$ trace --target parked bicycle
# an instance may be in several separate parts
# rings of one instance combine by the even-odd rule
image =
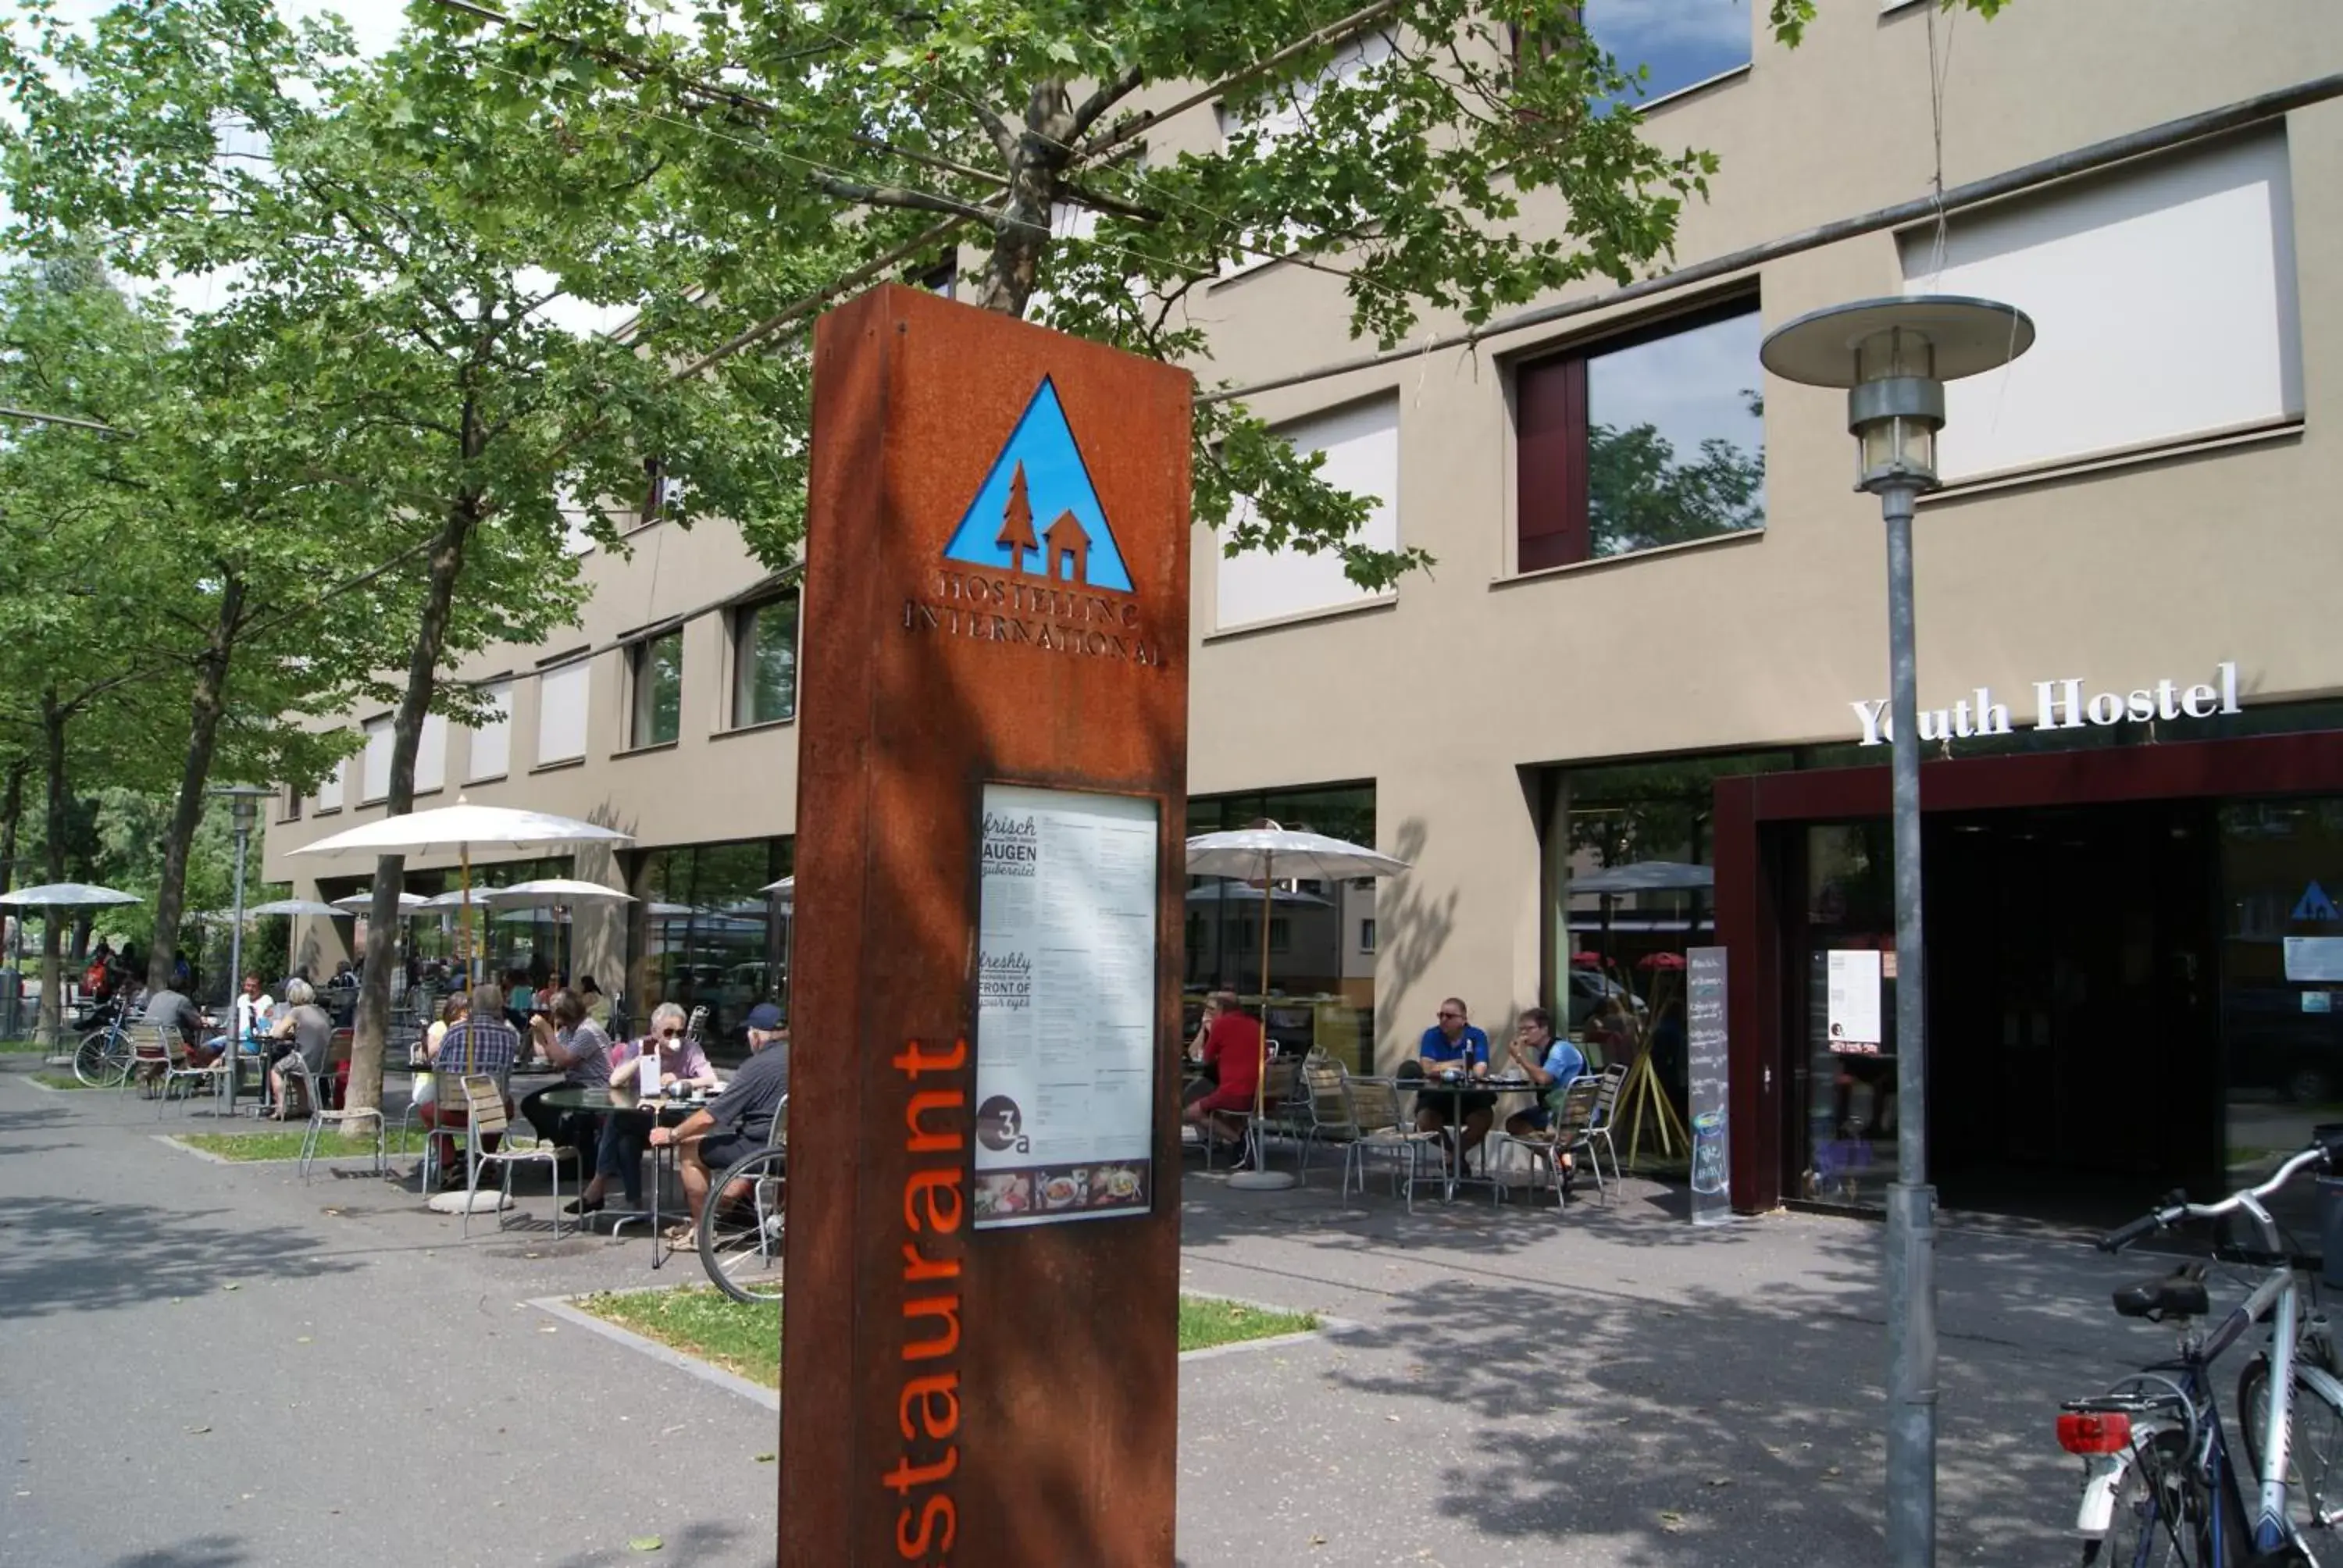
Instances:
[[[80,1081],[90,1088],[108,1088],[122,1085],[132,1071],[134,1052],[130,1031],[137,1016],[134,997],[126,987],[116,998],[91,1015],[92,1029],[80,1040],[74,1055],[74,1070]]]
[[[2206,1205],[2173,1192],[2157,1211],[2100,1239],[2100,1249],[2116,1252],[2157,1231],[2189,1221],[2243,1221],[2243,1241],[2217,1234],[2215,1260],[2235,1267],[2247,1294],[2208,1332],[2195,1325],[2211,1314],[2205,1264],[2197,1263],[2114,1292],[2114,1306],[2124,1316],[2178,1326],[2177,1354],[2121,1380],[2107,1394],[2064,1403],[2057,1426],[2061,1445],[2087,1462],[2076,1530],[2083,1539],[2082,1563],[2098,1568],[2271,1568],[2279,1563],[2317,1563],[2308,1531],[2338,1555],[2330,1533],[2343,1514],[2343,1394],[2315,1297],[2317,1261],[2296,1251],[2265,1201],[2307,1171],[2327,1171],[2343,1153],[2343,1127],[2320,1129],[2319,1141],[2289,1159],[2266,1181]],[[2258,1322],[2269,1326],[2268,1343],[2240,1373],[2237,1410],[2246,1459],[2242,1471],[2234,1462],[2215,1394],[2211,1366]]]

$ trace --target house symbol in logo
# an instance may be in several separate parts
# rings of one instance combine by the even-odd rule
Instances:
[[[1131,593],[1134,588],[1051,379],[1044,377],[942,552],[946,559],[1053,583]],[[1037,535],[1036,517],[1052,518]]]
[[[2291,912],[2290,920],[2298,922],[2333,922],[2338,919],[2338,908],[2319,882],[2314,879],[2308,883],[2301,898]]]

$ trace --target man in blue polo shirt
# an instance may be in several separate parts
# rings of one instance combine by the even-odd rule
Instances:
[[[1453,1074],[1474,1079],[1487,1076],[1491,1047],[1485,1032],[1469,1023],[1465,1002],[1452,996],[1440,1004],[1436,1023],[1423,1033],[1417,1052],[1426,1076],[1426,1086],[1417,1093],[1417,1126],[1420,1131],[1442,1132],[1446,1145],[1448,1127],[1461,1119],[1463,1129],[1457,1157],[1466,1160],[1492,1130],[1496,1096],[1490,1092],[1441,1091],[1431,1087]]]

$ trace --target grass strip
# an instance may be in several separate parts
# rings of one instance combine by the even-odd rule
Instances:
[[[45,1054],[48,1048],[36,1038],[0,1040],[0,1054]]]
[[[39,1071],[30,1074],[33,1082],[55,1090],[78,1091],[91,1087],[82,1082],[73,1072]]]
[[[241,1132],[189,1132],[172,1134],[173,1141],[236,1162],[297,1160],[306,1133],[306,1121],[291,1123],[284,1129]],[[351,1136],[329,1130],[320,1137],[316,1157],[325,1159],[373,1155],[376,1144],[370,1129]],[[385,1143],[390,1155],[403,1155],[407,1151],[399,1132],[393,1129]]]
[[[739,1303],[709,1286],[686,1288],[596,1292],[576,1303],[585,1312],[769,1388],[779,1388],[780,1347],[779,1303]],[[1182,1295],[1179,1304],[1179,1350],[1184,1352],[1318,1329],[1320,1322],[1313,1313],[1278,1312],[1215,1298]]]

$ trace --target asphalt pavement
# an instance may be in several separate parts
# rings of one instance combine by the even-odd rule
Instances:
[[[158,1133],[217,1127],[206,1114],[30,1084],[28,1058],[0,1056],[0,1451],[11,1473],[0,1521],[0,1563],[123,1568],[237,1568],[263,1564],[771,1563],[776,1423],[769,1406],[546,1313],[537,1300],[697,1278],[688,1258],[654,1276],[642,1236],[550,1238],[542,1193],[524,1201],[525,1224],[467,1242],[414,1194],[341,1161],[304,1185],[290,1165],[226,1166],[160,1141]],[[1248,1194],[1192,1171],[1184,1187],[1187,1288],[1330,1315],[1320,1337],[1191,1359],[1183,1367],[1178,1554],[1186,1568],[1286,1564],[1855,1565],[1880,1561],[1883,1327],[1879,1230],[1862,1221],[1782,1215],[1697,1231],[1669,1190],[1633,1181],[1608,1203],[1493,1208],[1483,1191],[1406,1212],[1382,1189],[1342,1203],[1323,1164],[1298,1191]],[[2105,1292],[2162,1261],[2101,1259],[2067,1232],[1954,1222],[1943,1244],[1942,1562],[2066,1562],[2077,1468],[2052,1438],[2056,1403],[2163,1351],[2165,1336],[2114,1320]],[[654,1503],[635,1479],[648,1466],[666,1479]]]

